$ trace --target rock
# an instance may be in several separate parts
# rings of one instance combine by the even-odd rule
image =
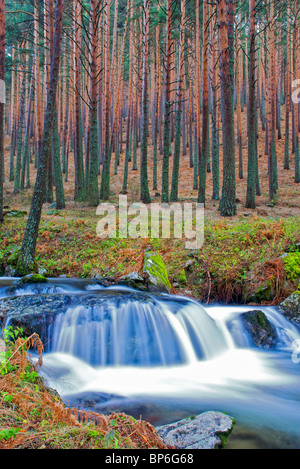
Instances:
[[[44,283],[48,282],[48,279],[42,275],[33,273],[31,274],[29,274],[21,278],[18,282],[18,284],[25,284],[40,283]]]
[[[188,271],[192,270],[193,263],[194,265],[195,263],[195,259],[190,259],[186,261],[185,265],[185,269]]]
[[[38,270],[38,274],[44,277],[48,276],[47,275],[47,270],[45,268],[41,267],[39,267]]]
[[[268,349],[275,347],[277,343],[277,335],[275,327],[273,326],[262,311],[257,310],[251,311],[241,314],[241,318],[244,325],[247,331],[250,335],[253,343],[256,347]]]
[[[96,274],[95,278],[94,276],[94,281],[98,284],[104,287],[107,287],[112,286],[116,284],[115,279],[112,277],[102,277],[98,274]]]
[[[150,251],[145,251],[144,261],[143,272],[148,274],[149,276],[147,280],[148,290],[152,292],[162,292],[171,293],[172,289],[171,285],[165,265],[160,255]]]
[[[57,314],[66,310],[71,302],[71,297],[67,295],[34,294],[32,295],[28,295],[5,298],[0,300],[0,321],[5,322],[5,321],[9,315],[11,327],[22,327],[25,335],[30,335],[34,332],[38,334],[41,339],[44,343],[47,341],[48,329],[49,325],[53,323]]]
[[[5,268],[4,272],[4,276],[7,277],[14,277],[16,273],[16,268],[10,265],[7,265]]]
[[[146,290],[145,279],[137,272],[132,272],[123,276],[118,280],[117,285],[124,285],[138,290],[142,290],[144,291]]]
[[[300,323],[300,291],[296,291],[293,293],[281,303],[278,307],[281,313],[289,320],[299,325]]]
[[[30,335],[35,332],[37,333],[46,347],[49,342],[49,328],[54,322],[58,314],[65,314],[70,307],[75,307],[82,304],[82,296],[75,293],[71,292],[69,293],[51,293],[29,294],[18,296],[12,296],[4,298],[0,298],[0,324],[5,323],[9,316],[12,327],[22,327],[25,335]],[[145,303],[153,304],[154,300],[147,296],[141,292],[131,292],[113,291],[107,290],[101,295],[92,292],[84,294],[84,306],[87,308],[101,307],[106,313],[108,318],[111,317],[111,306],[112,300],[116,310],[127,302],[135,301]]]
[[[27,215],[27,213],[28,212],[24,211],[14,209],[6,213],[6,216],[16,218],[21,218]]]
[[[173,446],[179,449],[211,449],[222,448],[224,447],[228,436],[231,432],[235,422],[233,418],[220,412],[212,411],[208,411],[193,417],[189,417],[174,423],[157,427],[156,430],[165,445]]]

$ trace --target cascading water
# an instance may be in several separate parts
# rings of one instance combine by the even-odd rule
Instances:
[[[170,365],[195,362],[203,358],[208,359],[226,349],[226,340],[213,319],[198,305],[186,300],[180,299],[176,302],[165,299],[155,299],[146,295],[129,292],[119,302],[113,302],[110,297],[103,300],[101,305],[89,306],[81,305],[68,308],[66,312],[59,314],[49,338],[52,351],[60,352],[73,355],[94,366],[112,366],[137,365],[141,366]]]
[[[273,307],[225,306],[216,305],[204,307],[194,300],[170,295],[154,295],[119,287],[104,288],[92,282],[66,279],[52,280],[49,284],[19,287],[14,280],[4,279],[0,285],[0,297],[49,294],[58,297],[64,293],[73,295],[76,301],[67,304],[64,310],[57,313],[46,338],[47,345],[42,373],[49,385],[57,390],[67,403],[99,412],[124,411],[138,418],[142,417],[156,425],[173,421],[185,416],[209,410],[219,410],[231,414],[237,421],[236,427],[228,442],[228,447],[285,447],[300,448],[300,363],[295,358],[295,344],[300,344],[300,331]],[[262,310],[276,330],[277,342],[274,348],[267,350],[256,349],[240,315],[252,309]]]

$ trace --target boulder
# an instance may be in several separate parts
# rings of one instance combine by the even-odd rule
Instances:
[[[18,285],[28,284],[39,283],[47,283],[48,281],[48,279],[42,275],[40,274],[32,273],[23,277],[18,281]]]
[[[143,273],[147,275],[145,276],[147,285],[150,292],[162,292],[171,293],[172,289],[167,270],[165,265],[160,255],[154,252],[146,251],[145,253],[144,260]]]
[[[279,305],[279,311],[289,320],[299,325],[300,325],[300,291],[295,291]]]
[[[259,310],[255,310],[241,314],[241,319],[247,331],[251,338],[253,343],[256,347],[268,349],[276,347],[277,341],[277,335],[275,327],[271,323],[263,312]]]
[[[147,288],[145,284],[145,279],[137,272],[132,272],[123,276],[118,280],[117,285],[122,285],[130,287],[139,290],[145,291]]]
[[[225,446],[228,436],[231,432],[235,422],[233,418],[223,413],[214,411],[208,411],[195,416],[186,418],[174,423],[156,427],[156,431],[164,443],[166,445],[178,448],[179,449],[215,449],[222,448]]]

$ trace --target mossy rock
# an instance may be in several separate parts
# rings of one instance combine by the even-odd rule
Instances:
[[[145,252],[144,261],[143,272],[149,275],[147,282],[149,291],[155,291],[166,292],[171,293],[172,289],[167,270],[165,265],[160,255],[156,253],[152,252]]]
[[[18,284],[27,284],[40,283],[44,283],[48,282],[48,279],[42,275],[34,273],[30,274],[29,274],[21,278],[18,282]]]
[[[17,218],[21,218],[27,215],[27,213],[28,212],[24,211],[13,209],[6,213],[6,216],[9,217]]]
[[[256,347],[269,349],[274,348],[277,344],[278,339],[275,327],[271,323],[266,316],[264,312],[257,310],[244,313],[241,315],[243,323],[247,331],[251,337],[253,343]]]

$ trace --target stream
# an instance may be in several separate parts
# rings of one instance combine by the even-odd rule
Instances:
[[[89,279],[49,279],[48,283],[19,286],[16,278],[0,278],[0,298],[28,296],[45,294],[56,296],[67,294],[73,295],[78,300],[56,314],[54,322],[47,328],[47,336],[43,338],[45,349],[41,373],[49,386],[57,390],[67,405],[103,413],[124,412],[150,422],[155,426],[168,423],[209,410],[217,410],[231,415],[237,421],[228,439],[226,448],[289,449],[300,449],[300,372],[299,353],[295,355],[295,344],[300,344],[300,331],[274,307],[203,305],[187,297],[141,292],[125,287],[104,287]],[[276,348],[260,349],[255,347],[241,320],[241,314],[255,309],[262,310],[276,330],[277,338]]]

